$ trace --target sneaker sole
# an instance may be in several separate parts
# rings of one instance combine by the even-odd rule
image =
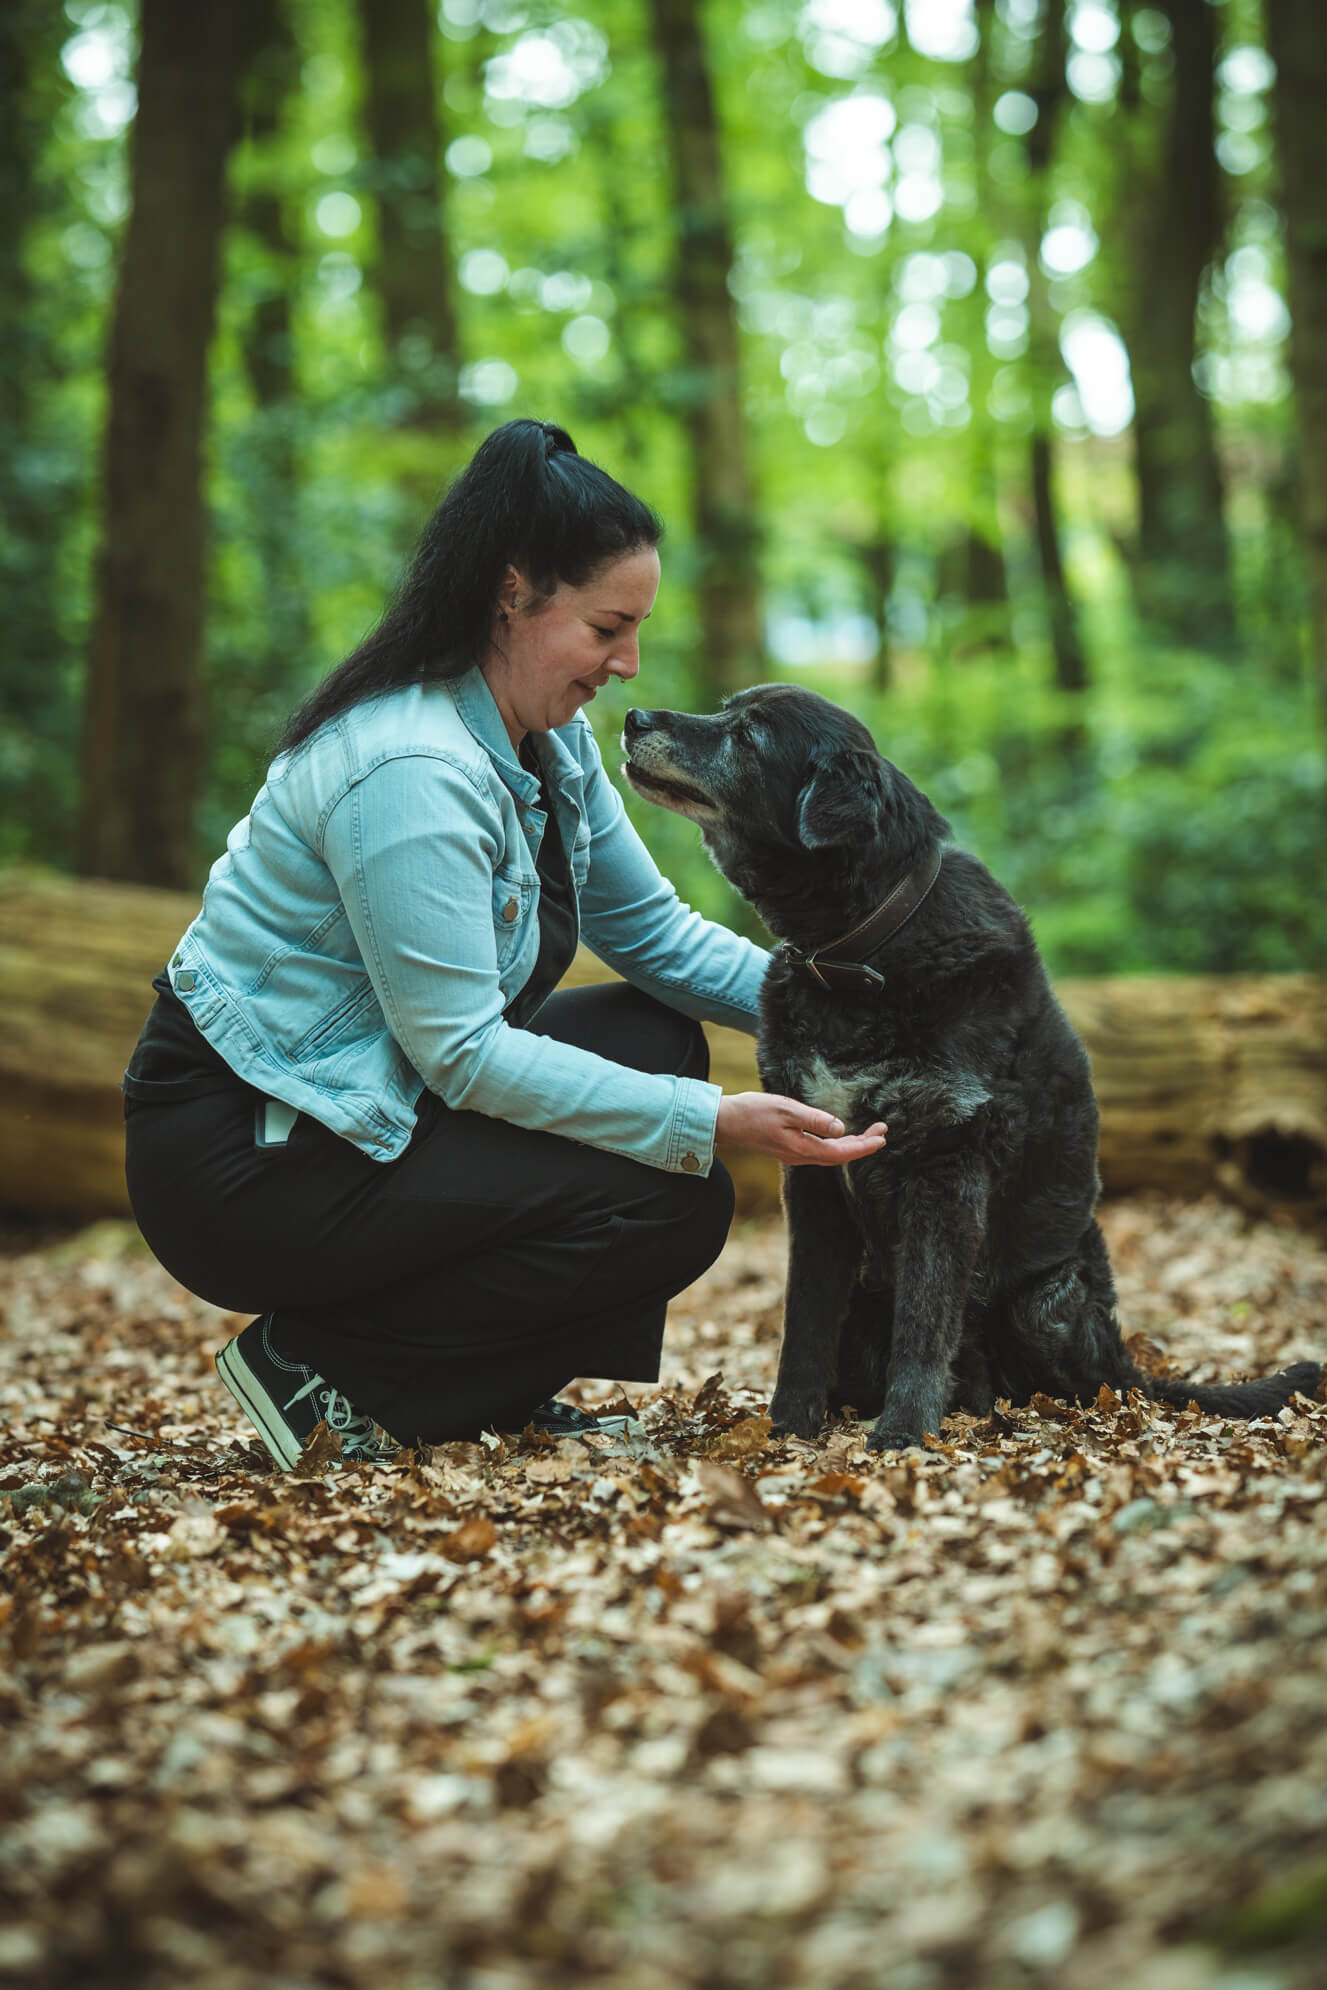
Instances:
[[[535,1428],[544,1434],[559,1439],[567,1437],[592,1437],[598,1435],[616,1435],[641,1429],[639,1419],[624,1414],[601,1416],[594,1412],[586,1412],[595,1417],[595,1424],[588,1428],[567,1425],[560,1428],[552,1422],[537,1422]]]
[[[300,1451],[268,1395],[258,1382],[237,1350],[238,1340],[232,1340],[216,1354],[215,1363],[220,1379],[254,1426],[273,1459],[282,1469],[289,1470],[298,1462]]]
[[[592,1411],[602,1431],[613,1434],[641,1429],[639,1418],[625,1415],[602,1416]]]

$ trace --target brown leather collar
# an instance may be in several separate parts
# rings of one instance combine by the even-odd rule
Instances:
[[[885,976],[861,961],[840,958],[849,947],[862,954],[869,954],[893,936],[922,904],[938,877],[942,862],[940,845],[933,845],[916,867],[903,878],[869,916],[841,937],[808,953],[785,942],[780,950],[791,966],[811,976],[823,988],[831,990],[837,981],[884,988]]]

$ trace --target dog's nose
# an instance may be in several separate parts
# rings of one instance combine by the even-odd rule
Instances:
[[[627,712],[624,723],[624,731],[629,738],[653,729],[654,719],[653,713],[633,707]]]

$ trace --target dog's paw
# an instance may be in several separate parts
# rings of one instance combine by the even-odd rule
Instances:
[[[779,1389],[772,1400],[769,1411],[773,1434],[812,1439],[818,1435],[827,1408],[826,1399]]]
[[[877,1424],[873,1429],[868,1440],[867,1449],[873,1452],[919,1448],[921,1444],[921,1435],[904,1430]]]

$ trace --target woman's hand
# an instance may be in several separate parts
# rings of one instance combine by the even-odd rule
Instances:
[[[718,1109],[717,1134],[719,1140],[737,1147],[772,1156],[786,1165],[840,1165],[873,1155],[885,1144],[886,1126],[877,1122],[858,1135],[846,1135],[843,1123],[828,1113],[787,1097],[759,1092],[723,1096]]]

